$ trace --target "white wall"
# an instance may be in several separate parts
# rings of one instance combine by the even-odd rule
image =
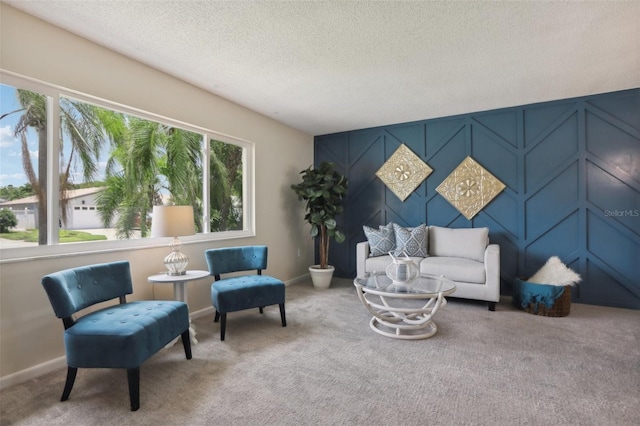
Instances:
[[[0,4],[0,68],[26,76],[254,142],[256,147],[255,185],[256,237],[218,242],[184,244],[183,251],[191,258],[190,269],[206,269],[203,250],[216,246],[246,245],[256,243],[269,245],[269,263],[267,272],[285,281],[295,280],[308,273],[307,267],[313,260],[313,246],[303,219],[303,207],[288,186],[298,180],[298,172],[313,162],[313,137],[143,65],[21,12],[4,4]],[[133,299],[151,298],[168,299],[173,297],[171,286],[150,285],[145,278],[162,270],[162,259],[167,253],[167,248],[152,248],[0,263],[0,385],[6,386],[59,365],[64,354],[61,321],[55,317],[39,280],[43,275],[60,269],[101,262],[127,260],[131,263],[134,286]],[[191,313],[210,308],[210,279],[189,283],[189,300]]]

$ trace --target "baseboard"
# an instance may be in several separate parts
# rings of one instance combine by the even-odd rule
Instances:
[[[200,318],[204,316],[210,315],[214,315],[215,313],[215,309],[211,305],[210,307],[204,308],[190,313],[190,318],[193,319],[191,320]]]
[[[285,281],[285,286],[288,286],[302,282],[310,282],[311,278],[309,273],[307,273],[300,276],[293,278],[289,280]]]
[[[4,389],[10,386],[24,382],[67,366],[65,356],[63,356],[34,366],[2,377],[0,377],[0,390]],[[61,383],[66,376],[66,372],[61,375]]]
[[[0,390],[7,388],[7,387],[21,383],[62,368],[66,367],[66,356],[60,357],[5,376],[0,377]],[[204,316],[212,316],[215,314],[215,310],[212,306],[190,313],[191,319],[197,319]],[[298,277],[285,281],[285,286],[287,286],[310,280],[309,274],[305,274]]]

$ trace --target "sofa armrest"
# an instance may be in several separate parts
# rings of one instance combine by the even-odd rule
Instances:
[[[497,244],[491,244],[486,247],[484,259],[486,275],[486,293],[488,301],[498,302],[500,297],[500,246]]]
[[[366,264],[366,260],[369,256],[370,252],[370,247],[368,241],[364,241],[356,244],[356,259],[357,277],[364,277],[366,274],[365,270]]]

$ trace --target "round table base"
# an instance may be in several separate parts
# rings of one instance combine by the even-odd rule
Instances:
[[[370,328],[377,333],[384,336],[398,339],[409,340],[416,340],[429,338],[436,334],[437,330],[437,326],[433,321],[429,321],[419,326],[414,326],[408,327],[405,325],[396,323],[392,323],[381,320],[377,317],[372,317],[370,321]]]

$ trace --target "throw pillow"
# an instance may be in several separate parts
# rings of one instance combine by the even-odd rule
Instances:
[[[556,256],[552,256],[534,275],[530,277],[527,281],[539,284],[545,284],[561,286],[570,285],[574,285],[581,281],[581,276],[569,268]]]
[[[380,226],[378,230],[367,226],[363,226],[364,233],[369,243],[370,249],[370,257],[386,255],[390,252],[394,251],[396,245],[394,231],[391,224],[384,226]]]
[[[489,243],[489,229],[485,227],[483,228],[451,228],[435,226],[429,226],[429,254],[433,256],[466,258],[480,262],[484,262],[484,256],[486,248]]]
[[[411,228],[405,228],[397,224],[393,223],[393,227],[395,235],[396,247],[395,254],[400,255],[404,253],[408,256],[413,257],[427,257],[428,255],[427,249],[428,233],[426,226],[424,224]]]

